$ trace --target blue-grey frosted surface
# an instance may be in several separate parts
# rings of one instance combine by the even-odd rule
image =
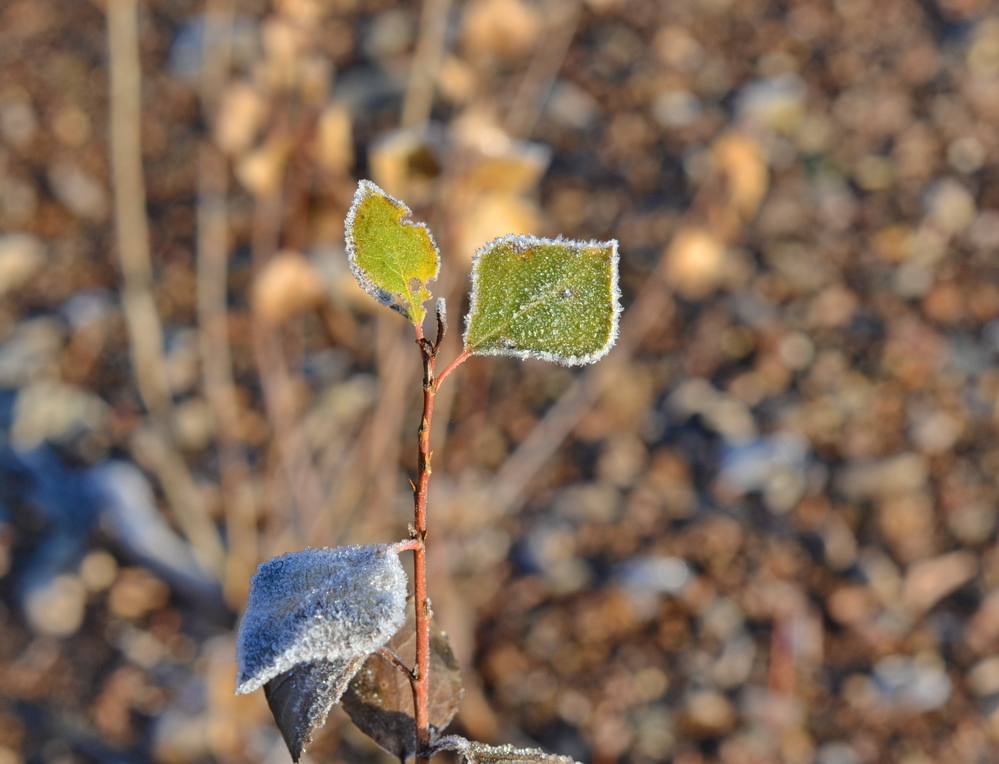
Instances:
[[[251,581],[249,600],[237,640],[237,694],[249,693],[297,665],[322,660],[338,662],[369,654],[381,648],[404,622],[407,591],[407,579],[394,545],[367,545],[305,550],[284,555],[262,563]]]

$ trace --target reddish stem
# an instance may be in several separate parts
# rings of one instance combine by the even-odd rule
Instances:
[[[429,480],[432,472],[431,463],[430,437],[436,393],[445,377],[471,354],[465,350],[435,378],[434,373],[437,354],[446,331],[446,324],[443,314],[439,312],[436,342],[431,342],[425,338],[421,324],[415,327],[416,341],[420,349],[424,367],[423,386],[423,414],[418,433],[418,473],[414,488],[414,522],[413,526],[414,580],[416,635],[416,665],[411,682],[414,701],[414,718],[416,729],[416,764],[428,764],[432,755],[430,751],[429,698],[430,632],[431,605],[427,592],[426,540],[427,534],[427,501]]]
[[[419,544],[414,550],[414,574],[416,637],[416,657],[415,678],[412,683],[416,732],[416,764],[429,763],[430,732],[428,711],[429,699],[429,637],[431,609],[427,591],[426,546],[427,526],[427,496],[431,467],[430,436],[436,390],[434,371],[436,359],[436,348],[424,339],[422,329],[419,325],[416,329],[417,342],[420,347],[424,366],[423,393],[423,414],[418,433],[418,473],[414,494],[414,535]]]
[[[471,354],[468,349],[463,349],[461,353],[438,375],[435,381],[436,383],[436,388],[439,389],[445,378],[456,368],[468,358]]]

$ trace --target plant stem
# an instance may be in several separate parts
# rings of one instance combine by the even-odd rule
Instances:
[[[430,758],[429,694],[430,632],[431,605],[427,592],[426,542],[427,532],[427,501],[429,480],[432,472],[431,463],[430,437],[435,399],[440,384],[448,374],[471,355],[465,349],[436,379],[434,375],[437,355],[448,327],[442,304],[437,313],[437,333],[434,343],[425,338],[421,324],[415,327],[416,341],[420,349],[423,363],[423,413],[418,433],[418,473],[414,488],[414,522],[412,530],[414,538],[414,604],[416,627],[416,657],[415,676],[411,679],[414,701],[414,718],[416,730],[416,764],[429,764]]]
[[[471,355],[470,351],[464,348],[461,353],[438,375],[435,381],[435,393],[448,375]]]
[[[122,278],[121,301],[133,371],[140,396],[149,413],[152,426],[143,436],[137,432],[132,444],[136,457],[145,445],[145,455],[158,476],[177,522],[205,570],[222,577],[225,553],[218,531],[207,510],[186,463],[177,449],[172,431],[173,405],[164,356],[162,323],[153,295],[154,278],[147,216],[141,133],[142,98],[138,9],[136,0],[114,0],[106,4],[110,115],[110,151],[116,245]]]
[[[377,653],[396,666],[411,682],[415,680],[415,672],[393,651],[387,647],[383,647]]]
[[[414,534],[420,545],[414,549],[414,574],[416,637],[416,676],[412,684],[414,700],[414,717],[416,729],[416,764],[425,764],[429,762],[430,733],[428,712],[429,698],[429,636],[431,609],[427,591],[426,545],[427,529],[427,494],[431,468],[430,437],[436,389],[434,375],[437,347],[423,337],[422,326],[416,328],[417,342],[421,350],[424,370],[423,387],[423,414],[418,434],[418,472],[414,495]]]

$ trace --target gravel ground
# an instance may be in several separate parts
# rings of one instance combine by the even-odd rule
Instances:
[[[480,243],[511,231],[620,241],[624,319],[619,346],[601,363],[580,371],[493,357],[473,359],[456,371],[438,404],[431,503],[431,597],[465,672],[466,694],[454,728],[483,741],[538,746],[588,762],[813,762],[820,764],[999,762],[999,556],[996,545],[999,460],[999,17],[989,0],[489,0],[408,2],[344,0],[148,0],[132,21],[129,0],[6,0],[0,17],[0,763],[288,761],[261,694],[235,697],[234,628],[258,561],[302,546],[390,541],[405,536],[419,402],[419,356],[402,320],[364,296],[347,271],[341,226],[358,178],[370,178],[409,203],[444,250],[443,293],[454,314],[445,356],[456,355],[469,258]],[[311,761],[387,761],[337,710],[310,752]]]

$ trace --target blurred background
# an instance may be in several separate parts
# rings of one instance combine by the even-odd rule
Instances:
[[[620,240],[624,313],[620,343],[602,363],[580,370],[492,357],[469,360],[439,397],[431,495],[431,598],[465,671],[466,695],[455,728],[482,741],[536,745],[589,762],[812,762],[816,764],[994,762],[999,741],[999,482],[999,15],[990,0],[324,0],[2,0],[0,21],[0,763],[288,761],[262,696],[234,697],[234,628],[257,562],[302,546],[389,541],[406,536],[418,422],[420,359],[407,323],[363,294],[346,269],[342,224],[358,178],[372,178],[430,224],[445,258],[435,290],[452,306],[446,360],[458,353],[470,256],[488,238],[515,232]],[[387,761],[336,709],[308,757],[315,762]]]

